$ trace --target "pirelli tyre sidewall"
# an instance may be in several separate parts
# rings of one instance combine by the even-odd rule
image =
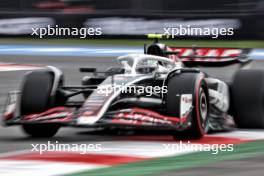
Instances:
[[[43,112],[50,108],[54,106],[56,95],[52,96],[51,95],[52,88],[54,80],[54,74],[50,71],[34,71],[26,74],[22,83],[21,90],[20,110],[21,116],[38,113]],[[55,124],[26,124],[22,126],[23,130],[29,135],[33,137],[50,137],[54,136],[57,132],[60,126]]]
[[[185,94],[192,94],[193,99],[193,107],[192,111],[190,115],[191,119],[191,125],[187,128],[183,130],[179,131],[173,131],[173,137],[176,139],[197,139],[202,137],[207,132],[208,124],[209,105],[209,101],[208,90],[207,85],[204,79],[205,75],[202,73],[185,72],[187,73],[176,74],[169,78],[168,83],[168,92],[166,98],[166,102],[167,114],[170,116],[180,117],[180,99],[175,97],[178,95]]]
[[[231,87],[231,112],[234,116],[237,127],[242,128],[264,128],[264,70],[256,70],[246,69],[244,70],[239,70],[235,75]]]

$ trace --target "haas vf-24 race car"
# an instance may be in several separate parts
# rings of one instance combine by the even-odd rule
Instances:
[[[175,139],[195,139],[203,137],[206,133],[231,130],[235,128],[263,128],[264,124],[263,108],[264,88],[264,71],[251,69],[248,65],[251,61],[246,57],[248,49],[224,48],[184,48],[170,47],[155,41],[152,45],[145,46],[144,54],[132,54],[118,57],[119,67],[112,67],[102,73],[94,68],[80,68],[80,72],[87,72],[87,76],[83,77],[81,85],[64,85],[63,73],[57,68],[49,66],[47,69],[31,71],[25,75],[20,91],[10,91],[2,123],[7,126],[14,125],[21,125],[25,132],[33,137],[50,137],[55,135],[59,128],[63,126],[101,128],[112,128],[132,130],[136,129],[167,130]],[[216,67],[223,70],[221,74],[225,74],[225,66],[238,65],[228,82],[212,76],[206,72],[206,68]],[[79,96],[80,100],[76,101],[75,96]]]

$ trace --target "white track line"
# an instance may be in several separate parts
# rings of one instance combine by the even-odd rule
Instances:
[[[0,72],[13,71],[19,71],[30,70],[43,69],[40,67],[28,66],[24,66],[23,65],[19,66],[0,66]]]
[[[165,142],[154,142],[134,141],[122,141],[118,142],[102,142],[102,150],[93,152],[93,153],[111,155],[128,156],[146,158],[164,157],[169,156],[173,156],[180,155],[192,152],[193,151],[189,149],[173,150],[166,150],[165,144],[166,145],[167,144],[166,140]],[[176,142],[172,144],[178,144],[180,143]]]
[[[253,140],[264,140],[264,130],[248,130],[244,129],[246,130],[238,130],[230,132],[221,133],[217,133],[212,136],[220,136],[234,138],[246,139]]]
[[[81,164],[57,162],[36,161],[20,161],[6,160],[4,161],[0,161],[0,176],[19,176],[17,175],[26,176],[48,176],[61,175],[68,174],[76,172],[80,172],[85,170],[89,170],[103,168],[108,166],[101,165],[87,164]]]

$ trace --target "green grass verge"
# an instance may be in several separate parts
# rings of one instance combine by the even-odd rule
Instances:
[[[195,167],[215,163],[220,161],[231,160],[237,160],[254,156],[264,154],[264,141],[256,141],[258,142],[244,143],[246,144],[235,145],[234,151],[230,152],[220,152],[216,155],[211,154],[211,152],[201,152],[172,157],[168,157],[150,160],[134,163],[116,166],[103,169],[99,169],[97,170],[78,173],[67,175],[68,176],[117,176],[121,175],[132,176],[141,176],[162,175],[161,172],[174,171],[180,169]]]
[[[110,46],[114,45],[119,46],[141,46],[145,43],[149,44],[152,43],[152,40],[126,40],[118,39],[114,40],[108,39],[25,39],[17,38],[19,39],[13,38],[4,38],[0,39],[0,44],[44,44],[65,45],[99,45]],[[174,39],[176,40],[161,40],[160,42],[173,46],[190,46],[194,45],[204,47],[228,47],[249,48],[264,48],[264,41],[260,40],[178,40]]]

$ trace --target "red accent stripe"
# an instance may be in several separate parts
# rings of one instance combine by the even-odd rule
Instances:
[[[120,112],[116,114],[115,113],[115,118],[117,118],[118,119],[113,119],[112,122],[119,123],[131,124],[136,125],[144,124],[149,123],[162,123],[158,121],[159,120],[162,121],[165,121],[169,123],[175,124],[179,123],[183,123],[187,121],[187,117],[190,115],[188,114],[185,116],[178,118],[180,117],[175,117],[162,115],[154,111],[149,110],[135,107],[136,108],[129,109],[129,111],[127,112]],[[152,119],[156,119],[157,121],[155,122],[154,122],[151,120],[147,120],[146,117],[148,117]],[[134,116],[138,118],[139,119],[128,118],[131,117]],[[137,116],[141,116],[142,115],[141,119]],[[121,119],[123,120],[120,120]]]
[[[60,121],[71,120],[72,118],[71,119],[72,114],[72,110],[69,108],[62,106],[61,107],[57,107],[49,109],[46,111],[41,113],[35,114],[31,114],[23,117],[23,120],[34,121],[34,120],[38,120],[42,119],[42,117],[55,115],[59,113],[68,113],[68,115],[63,118],[52,120],[53,121]]]
[[[28,153],[19,155],[0,158],[2,160],[36,160],[41,161],[60,162],[81,163],[90,164],[111,165],[116,165],[139,161],[149,159],[147,158],[132,157],[124,156],[113,155],[95,154],[84,154],[65,152],[46,152],[42,154],[31,152],[32,153]]]
[[[175,117],[162,115],[154,111],[149,110],[140,108],[133,108],[133,110],[132,108],[133,112],[138,113],[142,113],[150,116],[151,117],[163,119],[175,122],[184,122],[188,119],[185,119],[188,117]]]

